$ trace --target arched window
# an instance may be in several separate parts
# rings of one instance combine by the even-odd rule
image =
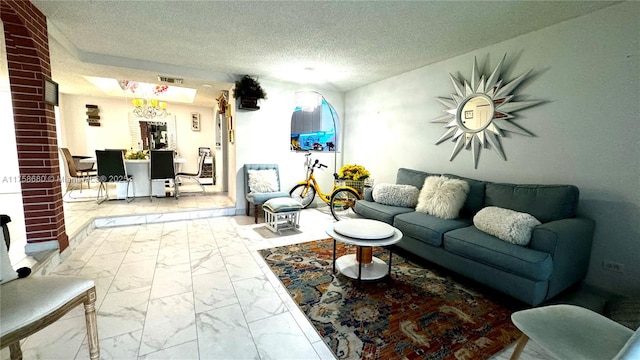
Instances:
[[[338,140],[339,119],[336,110],[324,98],[321,94],[314,92],[301,92],[296,94],[296,107],[293,112],[291,120],[291,149],[298,151],[306,151],[311,150],[329,152],[337,151]]]

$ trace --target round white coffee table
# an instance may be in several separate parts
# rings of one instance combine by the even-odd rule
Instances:
[[[388,264],[376,257],[371,256],[372,246],[385,247],[399,242],[403,235],[401,231],[386,223],[380,221],[367,219],[350,219],[348,220],[342,220],[329,226],[326,231],[329,236],[333,238],[333,272],[335,273],[336,269],[349,278],[357,279],[360,283],[361,280],[375,280],[390,275],[392,252],[389,247],[389,260]],[[346,244],[356,245],[358,249],[356,254],[348,254],[336,259],[336,240]]]

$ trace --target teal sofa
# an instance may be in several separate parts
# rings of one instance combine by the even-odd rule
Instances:
[[[409,252],[534,306],[548,300],[584,278],[588,268],[595,224],[593,220],[577,215],[579,189],[572,185],[527,185],[496,183],[446,174],[432,174],[412,169],[400,168],[397,173],[396,184],[412,185],[421,189],[426,177],[443,175],[468,181],[470,189],[459,217],[452,220],[446,220],[409,208],[381,204],[374,202],[370,188],[365,193],[365,199],[357,202],[355,212],[364,217],[386,222],[401,230],[404,236],[397,246]],[[476,228],[473,224],[473,216],[485,206],[496,206],[530,214],[537,218],[542,224],[533,229],[530,242],[526,247],[503,241]]]

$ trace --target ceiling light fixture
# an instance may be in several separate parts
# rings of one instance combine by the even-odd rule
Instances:
[[[132,102],[134,107],[133,112],[136,116],[148,119],[161,118],[171,114],[166,111],[167,103],[154,98],[163,95],[170,87],[166,85],[157,85],[141,83],[134,81],[124,80],[122,83],[123,90],[134,95]]]

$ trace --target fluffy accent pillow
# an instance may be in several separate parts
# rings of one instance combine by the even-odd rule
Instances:
[[[536,218],[529,214],[515,211],[498,207],[489,206],[482,209],[474,216],[473,221],[475,226],[480,230],[496,237],[500,239],[514,244],[526,246],[530,241],[532,231],[534,227],[541,224]]]
[[[269,169],[267,170],[248,170],[249,179],[248,180],[248,185],[251,193],[261,193],[274,192],[279,190],[278,186],[278,182],[277,175],[275,169]]]
[[[416,211],[427,213],[443,219],[454,219],[458,217],[460,210],[464,205],[469,188],[469,184],[465,180],[448,178],[443,176],[428,176],[425,180],[419,195]]]
[[[419,190],[415,186],[409,185],[391,184],[385,183],[375,184],[372,193],[372,195],[375,202],[388,205],[403,207],[409,207],[413,208],[417,205],[418,201]]]

